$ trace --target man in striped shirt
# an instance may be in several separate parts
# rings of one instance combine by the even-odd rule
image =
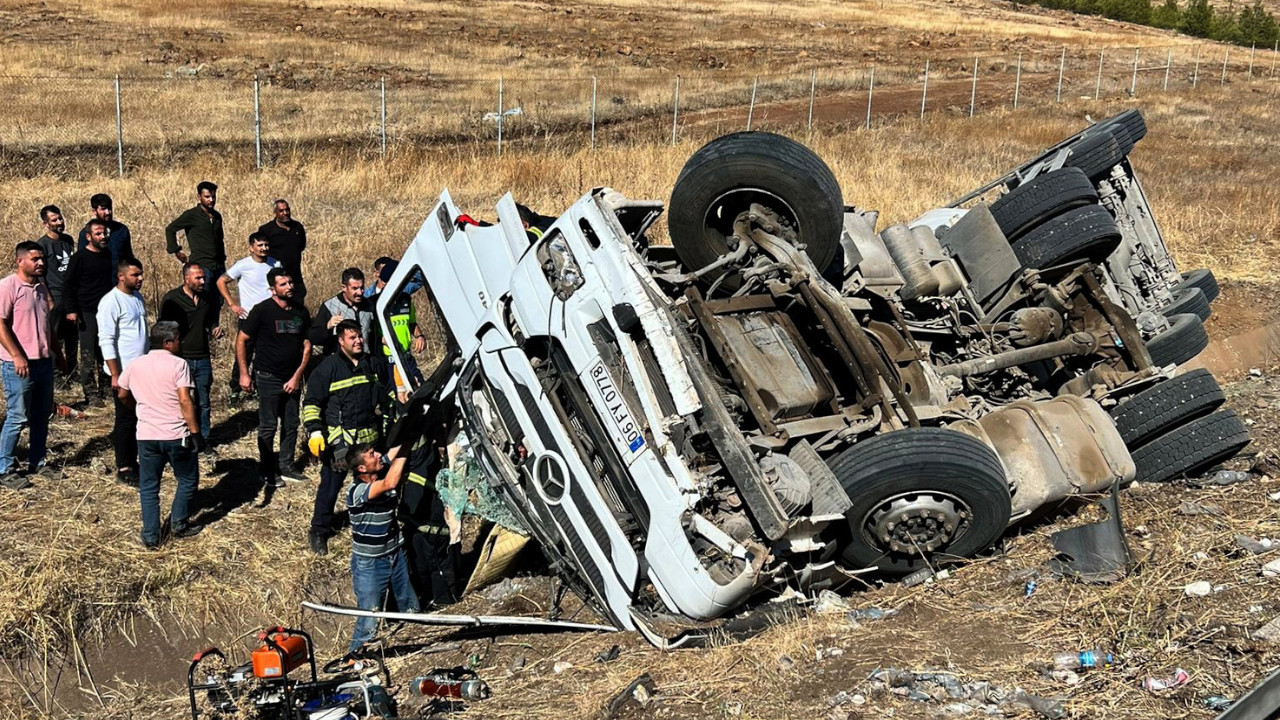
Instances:
[[[350,517],[352,540],[351,576],[357,605],[362,610],[381,610],[385,606],[384,599],[389,590],[393,594],[400,612],[418,612],[419,603],[409,577],[408,568],[396,517],[396,510],[399,498],[396,490],[407,471],[408,453],[398,457],[388,465],[382,454],[369,444],[358,444],[351,449],[346,458],[347,467],[353,471],[354,478],[345,495]],[[373,637],[377,627],[377,618],[363,617],[357,619],[349,651],[354,653]]]

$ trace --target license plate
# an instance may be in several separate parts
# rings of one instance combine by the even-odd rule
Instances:
[[[598,361],[587,373],[595,384],[603,402],[602,412],[611,422],[615,437],[628,454],[634,457],[644,448],[645,440],[640,427],[631,417],[624,400],[606,369],[603,361]]]

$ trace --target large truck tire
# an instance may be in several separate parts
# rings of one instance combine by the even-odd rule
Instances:
[[[852,568],[876,567],[883,574],[902,575],[949,560],[970,557],[990,547],[1007,528],[1011,512],[1011,500],[1004,469],[996,453],[981,441],[956,431],[938,428],[911,428],[885,433],[857,443],[828,462],[853,504],[846,513],[850,535],[841,550],[843,561]]]
[[[1247,428],[1233,410],[1224,409],[1191,421],[1169,431],[1132,452],[1132,456],[1137,468],[1135,482],[1163,482],[1176,479],[1230,458],[1247,446],[1251,439]]]
[[[1098,203],[1098,194],[1091,181],[1079,168],[1065,167],[1058,170],[1038,176],[1018,186],[995,201],[990,206],[990,211],[1007,239],[1012,242],[1036,226],[1067,211],[1086,205]]]
[[[825,271],[837,254],[843,224],[843,200],[838,181],[824,161],[804,145],[783,136],[762,132],[743,132],[722,136],[705,145],[690,157],[676,180],[669,206],[668,221],[673,248],[688,271],[704,267],[731,249],[726,239],[732,235],[734,219],[756,202],[772,209],[796,230],[799,239],[817,269]]]
[[[1180,365],[1194,358],[1208,346],[1209,338],[1202,321],[1197,315],[1188,313],[1169,317],[1170,328],[1154,337],[1145,344],[1155,366]]]
[[[1024,268],[1044,269],[1074,261],[1087,261],[1100,262],[1113,252],[1121,241],[1121,235],[1113,217],[1103,206],[1092,204],[1071,210],[1035,228],[1013,243],[1013,250]]]
[[[1213,411],[1223,404],[1225,397],[1217,381],[1207,369],[1197,369],[1151,386],[1111,408],[1110,414],[1127,447],[1136,448],[1155,436]]]

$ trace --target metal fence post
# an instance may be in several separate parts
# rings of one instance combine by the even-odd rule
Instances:
[[[926,59],[926,63],[924,71],[922,98],[921,105],[920,118],[923,119],[925,115],[928,87],[930,63],[930,59]]]
[[[1220,85],[1225,85],[1225,80],[1227,72],[1229,57],[1229,49],[1224,49],[1224,59],[1221,77],[1220,81]]]
[[[865,126],[868,131],[871,127],[872,108],[875,74],[875,66],[873,65],[870,70],[868,100],[866,116],[866,122]]]
[[[1167,92],[1170,74],[1172,58],[1172,48],[1168,49],[1163,87],[1163,91]]]
[[[750,131],[752,126],[754,107],[756,101],[758,84],[758,76],[754,76],[749,106],[748,118],[747,119],[746,130]]]
[[[1273,59],[1270,72],[1270,76],[1274,79],[1275,75],[1276,64],[1276,60],[1277,54],[1280,54],[1280,40],[1277,41],[1273,50]]]
[[[255,74],[253,82],[254,124],[255,148],[255,168],[260,170],[262,166],[261,137],[260,91],[259,86],[259,78]]]
[[[380,78],[380,151],[381,157],[386,158],[387,145],[386,122],[387,118],[386,101],[386,86],[385,77]]]
[[[677,135],[678,111],[679,99],[680,77],[681,76],[677,75],[675,81],[673,104],[673,119],[671,137],[671,143],[673,147],[676,143]]]
[[[1061,101],[1063,82],[1065,67],[1065,61],[1066,49],[1064,45],[1061,53],[1060,64],[1056,95],[1056,102],[1060,103]]]
[[[121,88],[121,83],[119,74],[115,75],[114,89],[115,99],[116,121],[117,149],[118,173],[119,177],[124,177],[123,148],[122,121]]]
[[[597,102],[598,76],[593,76],[592,81],[592,92],[590,114],[590,149],[594,150],[596,146],[596,124]]]
[[[503,126],[504,98],[503,99],[504,88],[503,79],[500,75],[498,83],[497,127],[497,155],[501,158],[503,147]]]
[[[813,116],[816,87],[816,68],[811,71],[811,83],[807,122],[807,139],[811,138],[812,134]]]
[[[1022,59],[1022,53],[1018,53],[1015,78],[1015,86],[1013,98],[1013,108],[1015,111],[1018,107],[1018,105],[1020,90],[1021,69]]]
[[[1202,46],[1197,46],[1197,50],[1194,69],[1193,72],[1193,83],[1192,85],[1193,89],[1197,87],[1198,83],[1198,72],[1201,56]]]
[[[1098,68],[1095,83],[1095,92],[1094,97],[1095,101],[1099,99],[1100,95],[1100,89],[1102,76],[1105,51],[1100,51]]]
[[[1251,51],[1249,64],[1248,71],[1248,77],[1251,78],[1253,77],[1253,70],[1256,52],[1256,42],[1251,47]]]
[[[978,72],[979,58],[975,58],[974,65],[971,88],[971,100],[969,116],[971,119],[974,115],[976,102],[976,92],[978,77]]]
[[[1132,73],[1131,86],[1129,93],[1131,97],[1136,97],[1136,82],[1139,64],[1140,48],[1135,48],[1135,54]]]

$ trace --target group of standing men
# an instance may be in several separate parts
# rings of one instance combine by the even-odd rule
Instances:
[[[306,291],[301,268],[307,233],[283,198],[273,204],[274,218],[248,237],[248,255],[228,267],[222,214],[216,209],[218,186],[205,180],[196,187],[197,203],[166,226],[166,249],[182,266],[182,284],[163,295],[154,325],[150,325],[142,295],[144,271],[128,227],[114,219],[112,198],[102,193],[91,197],[92,215],[75,243],[66,233],[62,211],[52,204],[39,210],[44,236],[15,246],[16,272],[0,281],[0,372],[8,408],[0,435],[0,484],[16,490],[29,486],[31,476],[60,477],[46,462],[47,437],[57,371],[67,383],[76,372],[87,406],[102,406],[109,389],[114,403],[113,441],[117,479],[139,488],[142,517],[141,543],[154,549],[167,537],[188,537],[202,530],[189,522],[189,506],[199,482],[198,456],[211,440],[212,341],[225,335],[219,321],[224,302],[235,316],[235,361],[228,382],[232,398],[256,392],[258,406],[257,442],[261,480],[272,488],[305,478],[295,460],[299,416],[306,426],[308,450],[322,462],[309,533],[311,551],[324,555],[335,528],[335,505],[350,472],[356,480],[346,492],[353,534],[353,582],[363,606],[374,591],[400,590],[411,562],[425,603],[452,601],[445,558],[452,539],[433,483],[440,459],[436,447],[425,442],[393,450],[394,463],[373,448],[383,442],[412,384],[391,371],[390,346],[421,353],[425,340],[408,297],[415,287],[404,287],[389,313],[393,336],[384,344],[373,310],[377,295],[397,269],[394,259],[379,258],[372,295],[359,268],[348,268],[341,273],[339,292],[321,304],[314,320],[303,304]],[[160,523],[159,484],[165,465],[172,467],[178,483],[167,529]],[[30,429],[25,469],[14,457],[22,428]],[[406,523],[410,556],[403,554],[398,522]],[[405,479],[405,504],[391,491]],[[313,347],[322,351],[323,359],[312,367]]]

